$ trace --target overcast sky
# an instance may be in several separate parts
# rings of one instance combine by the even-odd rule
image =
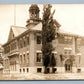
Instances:
[[[56,10],[54,15],[54,19],[56,19],[61,25],[61,27],[60,28],[70,32],[75,33],[80,35],[84,35],[84,4],[55,4],[57,5],[52,5],[52,11],[55,9]],[[3,44],[7,41],[10,29],[10,26],[13,25],[14,25],[14,18],[15,20],[15,24],[16,26],[20,26],[25,27],[27,19],[29,18],[29,10],[28,12],[30,5],[15,5],[17,6],[13,5],[0,5],[0,43]],[[43,10],[42,12],[43,8],[43,5],[38,5],[40,9],[40,18],[42,18],[42,14]],[[14,13],[14,10],[16,10],[16,13]],[[13,17],[16,16],[16,18]]]

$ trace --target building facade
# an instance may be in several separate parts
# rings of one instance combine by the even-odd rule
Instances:
[[[9,36],[7,43],[6,43],[3,45],[4,49],[4,73],[33,73],[44,72],[43,60],[42,55],[42,50],[41,52],[42,46],[41,36],[42,28],[42,22],[40,18],[39,17],[39,13],[40,11],[38,6],[36,5],[31,5],[30,9],[29,7],[29,12],[30,18],[27,22],[27,23],[26,27],[11,26]],[[55,49],[52,53],[55,57],[56,61],[56,65],[53,69],[53,73],[58,72],[71,72],[84,71],[80,64],[81,64],[80,61],[81,61],[82,57],[82,50],[81,52],[79,51],[80,41],[81,37],[78,35],[73,34],[62,30],[60,28],[61,25],[55,20],[56,31],[57,35],[56,34],[56,39],[52,41],[53,46]],[[51,67],[48,67],[47,70],[50,74],[51,70]],[[83,62],[82,65],[84,65]],[[78,43],[79,41],[79,45]],[[80,56],[81,58],[80,60]]]

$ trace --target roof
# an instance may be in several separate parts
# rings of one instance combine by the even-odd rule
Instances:
[[[30,29],[31,30],[43,31],[42,30],[42,23],[41,22],[39,23],[35,26]]]
[[[29,31],[42,31],[42,22],[39,22],[39,23],[31,28],[27,29],[29,28],[15,26],[11,26],[12,31],[13,31],[15,37],[17,37],[17,38],[21,35],[28,32]],[[70,32],[63,30],[59,28],[57,32],[59,34],[67,35],[72,36],[80,37],[84,37],[84,36],[78,35],[79,34],[74,34]],[[4,46],[5,45],[9,42],[11,41],[9,39],[8,42],[3,45]],[[8,35],[11,36],[11,34]],[[11,40],[13,40],[12,38]],[[9,38],[10,38],[10,37],[9,36]],[[15,38],[14,37],[14,39],[15,39]]]
[[[59,28],[59,31],[58,29],[57,33],[65,35],[74,36],[83,37],[77,34],[75,34],[71,32],[69,32],[65,30],[63,30]],[[41,22],[35,26],[31,28],[31,30],[42,31],[42,23]]]
[[[22,27],[13,26],[12,28],[15,35],[16,36],[17,36],[26,31],[27,30],[29,29]],[[80,36],[80,35],[72,33],[73,32],[69,32],[65,30],[59,28],[58,32],[57,33],[66,35],[75,36]],[[38,31],[42,31],[42,22],[38,23],[37,25],[33,26],[31,26],[33,27],[28,30]],[[81,35],[81,37],[82,37],[82,36]]]
[[[71,32],[65,31],[67,30],[59,29],[57,33],[65,35],[74,36],[83,37],[77,34],[75,34]]]
[[[13,32],[15,37],[19,35],[27,30],[27,28],[23,27],[15,26],[11,26]]]
[[[36,10],[38,12],[39,11],[39,7],[35,4],[34,4],[30,6],[29,11]]]

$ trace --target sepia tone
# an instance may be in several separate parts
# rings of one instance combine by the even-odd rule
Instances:
[[[84,79],[84,61],[83,63],[84,55],[84,36],[66,31],[61,29],[61,24],[55,18],[54,20],[55,22],[56,36],[55,40],[52,41],[52,45],[53,45],[55,49],[54,50],[52,53],[54,55],[56,62],[56,66],[53,67],[53,70],[49,65],[47,68],[47,74],[44,73],[43,59],[42,54],[42,35],[41,37],[42,29],[42,20],[39,15],[40,10],[38,6],[33,4],[34,5],[30,5],[29,10],[29,19],[24,23],[28,23],[23,27],[15,25],[10,26],[10,30],[8,38],[8,41],[2,45],[1,44],[0,51],[0,71],[1,77],[0,75],[0,80],[71,80],[76,79],[74,80]]]

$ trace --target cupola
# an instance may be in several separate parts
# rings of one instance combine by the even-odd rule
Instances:
[[[38,6],[34,4],[30,6],[29,11],[30,19],[33,20],[39,20],[39,11],[40,11]]]

